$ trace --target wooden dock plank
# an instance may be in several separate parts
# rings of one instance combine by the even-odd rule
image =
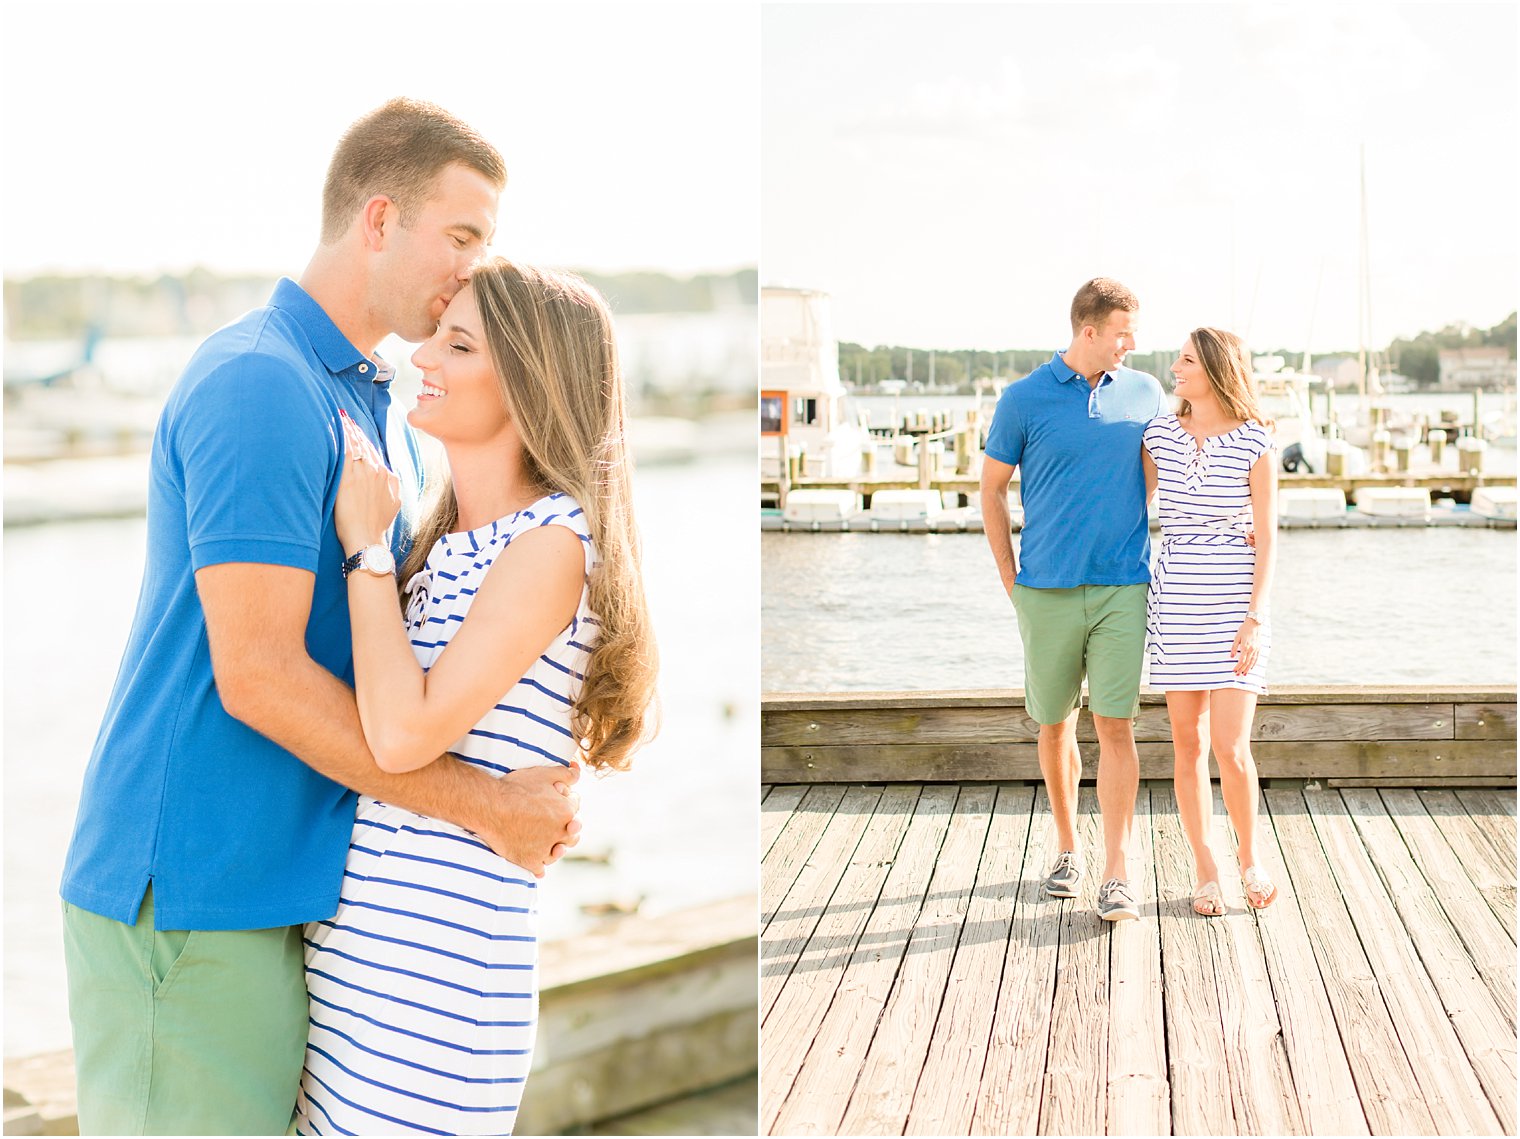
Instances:
[[[1305,1126],[1287,1056],[1259,927],[1261,918],[1248,906],[1239,869],[1237,838],[1227,814],[1219,785],[1214,783],[1214,819],[1216,830],[1214,845],[1221,872],[1221,885],[1229,911],[1223,918],[1209,921],[1216,935],[1212,940],[1225,1046],[1225,1059],[1237,1130],[1244,1135],[1303,1135]],[[1285,870],[1276,859],[1277,845],[1269,836],[1271,821],[1269,813],[1259,810],[1256,854],[1259,864],[1278,884],[1286,880]]]
[[[906,1121],[905,1134],[932,1135],[969,1134],[991,1034],[995,1003],[989,996],[996,993],[1008,947],[1009,930],[1016,906],[1035,797],[1032,786],[999,786],[985,846],[940,1013]]]
[[[1358,1098],[1357,1087],[1306,924],[1319,914],[1300,908],[1300,899],[1291,880],[1278,830],[1277,819],[1263,799],[1257,845],[1259,857],[1277,872],[1279,897],[1257,924],[1265,967],[1272,986],[1283,1042],[1305,1134],[1317,1135],[1361,1136],[1370,1134],[1367,1117]],[[1296,803],[1301,814],[1304,806],[1300,797]]]
[[[1226,1060],[1215,961],[1210,941],[1214,934],[1210,924],[1224,919],[1206,919],[1192,913],[1191,900],[1195,882],[1193,857],[1179,816],[1174,790],[1169,782],[1152,788],[1152,809],[1161,951],[1168,975],[1176,982],[1167,986],[1165,1008],[1168,1073],[1174,1134],[1183,1135],[1236,1135]]]
[[[1078,794],[1078,835],[1087,854],[1089,873],[1083,880],[1081,896],[1062,904],[1056,981],[1039,1125],[1041,1135],[1103,1135],[1106,1131],[1106,1099],[1099,1092],[1107,1083],[1107,1046],[1109,1031],[1109,925],[1096,915],[1095,903],[1103,846],[1096,791],[1084,786]]]
[[[761,927],[762,933],[816,844],[845,794],[845,785],[830,784],[811,787],[788,818],[762,863],[762,904]]]
[[[776,1009],[781,1017],[800,1015],[812,1022],[807,1027],[808,1036],[821,1018],[840,976],[877,901],[920,794],[917,785],[891,785],[884,789],[867,823],[865,832],[843,870],[843,876],[796,962],[785,977],[771,977],[762,965],[760,1014],[763,1022]],[[795,1035],[803,1026],[788,1022],[778,1028],[782,1036]],[[794,1007],[800,999],[807,1007]]]
[[[803,1061],[859,946],[860,938],[880,900],[917,805],[920,787],[894,784],[886,789],[838,889],[796,966],[769,1008],[762,1004],[763,1040],[760,1086],[770,1105],[772,1118],[803,1065]]]
[[[1138,793],[1129,862],[1140,901],[1141,918],[1115,925],[1110,941],[1110,1018],[1108,1048],[1107,1118],[1109,1135],[1162,1135],[1171,1134],[1170,1093],[1164,1044],[1163,985],[1158,896],[1155,867],[1151,784],[1142,783]]]
[[[762,1090],[778,1111],[782,1095],[793,1083],[814,1038],[837,993],[862,936],[883,893],[918,802],[921,789],[915,785],[888,785],[829,907],[773,1004],[765,1006],[762,983]]]
[[[1495,776],[1439,776],[1408,774],[1398,777],[1352,777],[1324,776],[1320,777],[1325,786],[1333,788],[1348,787],[1368,787],[1375,788],[1398,787],[1468,789],[1501,787],[1513,784],[1513,779]]]
[[[895,744],[968,743],[1031,743],[1038,739],[1039,724],[1021,707],[925,707],[910,702],[894,707],[769,712],[762,722],[762,745],[798,747]],[[1503,739],[1501,706],[1459,705],[1467,714],[1467,729],[1458,737],[1452,703],[1307,704],[1263,705],[1253,725],[1252,739],[1262,741]],[[1165,706],[1143,706],[1133,724],[1136,741],[1170,743],[1170,722]],[[1097,739],[1090,713],[1084,709],[1077,722],[1078,741],[1092,743]]]
[[[1366,849],[1376,851],[1375,867],[1421,968],[1428,978],[1465,1053],[1467,1060],[1507,1135],[1515,1133],[1517,1068],[1512,1023],[1500,1010],[1479,971],[1409,851],[1377,791],[1348,789],[1340,795]]]
[[[883,792],[879,785],[850,785],[814,848],[788,890],[779,908],[765,907],[772,913],[765,929],[761,957],[761,1002],[767,1007],[794,966],[824,913],[848,866]]]
[[[1516,845],[1516,823],[1514,813],[1515,795],[1511,792],[1506,794],[1490,789],[1453,789],[1457,801],[1470,817],[1477,829],[1496,853],[1500,865],[1513,865]]]
[[[1016,687],[923,691],[901,691],[768,692],[762,694],[762,715],[767,717],[780,712],[830,713],[855,709],[916,707],[921,708],[1024,708],[1024,691]],[[1516,686],[1510,685],[1481,689],[1468,685],[1337,685],[1315,684],[1274,686],[1273,691],[1258,702],[1258,709],[1293,704],[1324,706],[1369,704],[1455,703],[1511,705],[1516,704]],[[1142,709],[1166,707],[1165,693],[1143,691],[1139,698]]]
[[[1306,929],[1370,1131],[1377,1135],[1434,1135],[1435,1122],[1424,1100],[1384,999],[1310,815],[1304,792],[1269,789],[1265,793],[1284,866],[1299,910],[1307,920]]]
[[[808,789],[806,785],[789,784],[774,788],[764,796],[761,807],[761,829],[760,856],[763,860],[768,856],[775,841],[789,820],[792,813],[801,802]]]
[[[1058,841],[1045,788],[1039,785],[1036,791],[1004,961],[998,986],[987,1051],[970,1130],[973,1135],[1034,1135],[1039,1121],[1040,1089],[1043,1083],[1058,951],[1058,916],[1062,903],[1043,894],[1042,885],[1048,867],[1053,863]]]
[[[958,791],[955,787],[925,786],[885,886],[841,980],[839,989],[792,1081],[762,1087],[762,1127],[771,1134],[834,1134],[846,1107],[924,901],[942,841],[949,826]]]
[[[1477,973],[1494,996],[1512,1031],[1516,1026],[1516,964],[1513,926],[1506,926],[1492,910],[1416,794],[1408,790],[1386,790],[1380,795],[1412,857],[1477,969]]]
[[[1360,839],[1341,792],[1305,790],[1304,797],[1312,819],[1406,1054],[1419,1060],[1411,1067],[1420,1092],[1439,1134],[1499,1134],[1503,1129],[1424,969]]]
[[[1517,796],[1513,789],[1506,791],[1475,789],[1465,789],[1457,792],[1457,797],[1474,817],[1481,816],[1494,820],[1495,825],[1501,826],[1506,845],[1514,845],[1516,837],[1516,824]],[[1504,823],[1506,817],[1510,822]]]
[[[1456,726],[1456,739],[1515,739],[1517,724],[1515,702],[1462,703],[1455,706]]]
[[[955,812],[938,860],[926,900],[839,1130],[842,1135],[902,1134],[945,997],[948,979],[970,906],[977,868],[984,852],[998,788],[978,785],[961,789]]]
[[[1516,926],[1516,883],[1514,873],[1514,847],[1510,845],[1508,857],[1484,832],[1477,819],[1469,813],[1452,790],[1424,790],[1419,792],[1420,799],[1486,901],[1513,940]]]
[[[762,746],[762,777],[771,782],[946,782],[1036,780],[1041,777],[1035,743],[964,741],[921,743],[899,741],[885,743],[790,745]],[[1433,778],[1468,778],[1493,783],[1515,780],[1516,752],[1513,740],[1265,740],[1252,745],[1261,778],[1329,778],[1376,779],[1386,784],[1424,781]],[[1173,754],[1170,742],[1138,742],[1142,779],[1166,779],[1172,775]],[[1085,777],[1091,778],[1096,769],[1097,744],[1084,741],[1081,746]]]
[[[1252,742],[1278,741],[1401,740],[1450,740],[1454,738],[1454,709],[1451,703],[1419,703],[1397,704],[1384,702],[1344,705],[1260,704],[1252,728]],[[1163,739],[1170,741],[1170,725]]]

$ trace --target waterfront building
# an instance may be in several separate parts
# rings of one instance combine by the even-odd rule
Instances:
[[[1438,355],[1439,385],[1444,390],[1513,390],[1516,382],[1516,361],[1503,346],[1484,346],[1440,350]]]

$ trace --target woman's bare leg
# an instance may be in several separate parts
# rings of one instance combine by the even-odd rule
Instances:
[[[1219,872],[1208,840],[1212,814],[1212,790],[1208,772],[1209,692],[1169,691],[1166,696],[1174,747],[1174,788],[1180,818],[1193,854],[1197,886],[1217,879]]]
[[[1242,871],[1258,863],[1254,843],[1256,837],[1259,799],[1259,781],[1250,746],[1250,735],[1257,699],[1256,693],[1238,689],[1219,689],[1210,693],[1210,716],[1212,749],[1220,770],[1221,788],[1228,814],[1237,836],[1239,865]]]

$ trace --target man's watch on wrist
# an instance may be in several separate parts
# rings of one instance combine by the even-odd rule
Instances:
[[[389,547],[380,542],[363,548],[346,559],[342,564],[342,573],[345,580],[357,569],[378,576],[391,575],[395,570],[395,559]]]

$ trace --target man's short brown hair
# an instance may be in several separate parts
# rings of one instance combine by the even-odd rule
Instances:
[[[340,139],[329,165],[323,192],[322,243],[330,243],[340,238],[363,205],[377,194],[389,197],[399,206],[401,224],[406,225],[426,200],[439,174],[449,165],[457,162],[481,173],[499,188],[506,184],[506,170],[499,152],[470,126],[434,104],[398,97],[355,122]]]
[[[1139,307],[1138,300],[1132,291],[1117,281],[1109,278],[1094,278],[1080,287],[1073,300],[1070,313],[1073,335],[1079,333],[1083,327],[1090,325],[1101,329],[1109,314],[1117,310],[1136,312]]]

